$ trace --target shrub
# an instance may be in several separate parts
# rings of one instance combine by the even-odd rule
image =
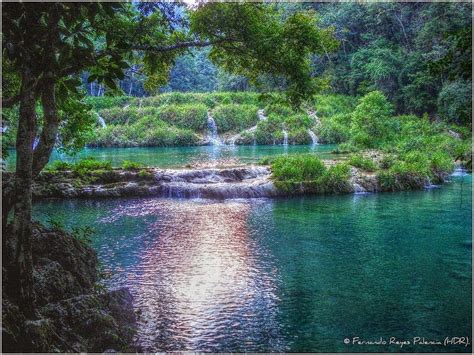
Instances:
[[[288,132],[288,138],[289,144],[310,144],[312,141],[307,129],[303,128],[295,128],[297,129],[293,129]]]
[[[394,165],[396,161],[396,156],[392,154],[384,154],[379,163],[381,169],[388,169]]]
[[[102,97],[87,96],[84,100],[86,104],[91,105],[95,111],[114,107],[119,106],[123,106],[128,103],[133,101],[133,97],[123,96],[100,96]]]
[[[141,168],[142,166],[140,163],[129,161],[126,160],[122,162],[122,168],[126,170],[137,170]]]
[[[212,112],[212,114],[217,126],[219,132],[225,133],[229,131],[238,132],[256,125],[258,121],[257,111],[258,107],[253,105],[239,104],[218,105]]]
[[[453,161],[449,154],[445,152],[439,151],[434,151],[430,158],[430,166],[432,170],[436,173],[447,173],[452,171],[454,167]]]
[[[326,169],[322,161],[314,155],[306,154],[301,154],[297,155],[292,155],[276,157],[272,164],[272,174],[274,179],[278,181],[293,182],[297,183],[313,181],[320,177]]]
[[[104,109],[99,111],[99,114],[104,120],[107,124],[131,124],[137,121],[141,117],[143,117],[144,113],[143,111],[136,109],[138,108],[130,107],[125,109],[120,107],[111,107],[113,108]]]
[[[314,106],[317,113],[320,118],[331,116],[338,114],[347,114],[352,113],[355,107],[357,102],[357,98],[351,96],[339,95],[315,95]]]
[[[445,84],[439,94],[437,104],[439,115],[448,122],[466,125],[471,125],[471,109],[472,95],[471,82],[463,80],[458,80],[456,81]]]
[[[47,165],[46,170],[51,171],[64,171],[71,170],[73,165],[65,161],[61,161],[57,160]]]
[[[349,157],[348,164],[357,168],[364,169],[362,170],[369,171],[375,171],[377,167],[375,163],[371,159],[367,158],[360,154],[354,154]]]
[[[317,183],[317,188],[319,192],[326,193],[349,192],[351,191],[351,187],[349,183],[350,175],[350,168],[346,163],[341,163],[336,165],[332,166],[327,170],[324,173]]]
[[[283,121],[285,122],[285,126],[291,129],[295,129],[302,128],[308,129],[309,128],[314,124],[310,117],[306,114],[294,114],[292,115],[284,118]]]
[[[271,103],[265,107],[265,111],[266,115],[275,114],[279,116],[283,116],[283,117],[292,115],[294,113],[292,108],[286,105],[279,103]]]
[[[321,125],[318,129],[319,138],[320,138],[322,142],[329,143],[340,143],[348,141],[350,137],[351,115],[346,113],[340,113],[332,116],[321,118]]]
[[[207,107],[203,104],[197,104],[178,105],[169,105],[161,107],[158,114],[160,119],[170,124],[181,128],[190,129],[196,131],[202,131],[207,128]]]
[[[153,174],[150,172],[146,170],[143,169],[139,171],[138,176],[140,179],[145,180],[151,179],[153,178]]]
[[[365,147],[377,147],[390,136],[390,123],[389,121],[393,110],[392,106],[385,96],[379,91],[374,91],[365,95],[360,101],[352,115],[351,133],[353,137],[354,142],[359,145]]]
[[[344,154],[353,153],[359,151],[360,149],[351,143],[341,143],[334,151],[333,149],[333,153],[338,154]]]
[[[112,166],[110,161],[99,161],[92,157],[85,157],[87,158],[83,158],[73,165],[72,170],[80,174],[98,170],[111,170]]]

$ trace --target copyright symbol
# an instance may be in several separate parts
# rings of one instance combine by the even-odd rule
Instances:
[[[349,344],[350,343],[350,339],[346,338],[345,337],[344,342],[345,344]]]

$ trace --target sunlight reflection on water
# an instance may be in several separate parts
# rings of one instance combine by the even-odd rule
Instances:
[[[139,323],[140,342],[146,350],[173,350],[218,351],[223,348],[237,349],[245,345],[246,350],[278,349],[285,350],[278,344],[272,343],[273,339],[280,339],[276,320],[278,276],[276,268],[267,258],[262,258],[260,253],[266,253],[250,236],[248,230],[248,216],[251,206],[247,203],[239,202],[215,203],[211,204],[197,201],[181,204],[168,200],[156,200],[130,205],[125,209],[116,209],[113,218],[102,220],[107,223],[126,216],[160,215],[167,222],[148,225],[155,235],[154,241],[141,253],[140,261],[129,275],[128,282],[134,284],[134,294],[136,305],[142,311]],[[157,348],[157,343],[165,346]]]

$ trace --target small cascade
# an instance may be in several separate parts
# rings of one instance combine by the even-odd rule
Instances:
[[[314,132],[310,129],[308,129],[308,133],[310,136],[312,140],[312,144],[314,145],[318,145],[318,138]]]
[[[267,120],[267,116],[265,116],[264,111],[263,109],[259,109],[257,112],[258,117],[260,121],[264,121]]]
[[[431,183],[431,180],[429,176],[427,176],[426,179],[424,188],[426,189],[430,189],[439,187],[441,185],[436,185]]]
[[[124,106],[123,109],[128,109],[130,106],[130,104],[128,104]]]
[[[353,183],[354,193],[357,194],[366,194],[367,192],[367,190],[359,184],[355,182]]]
[[[217,131],[217,126],[210,112],[208,112],[208,128],[210,132],[210,134],[209,139],[212,145],[220,145],[222,144]]]
[[[39,140],[39,137],[35,137],[33,143],[33,150],[38,146],[39,142],[40,138]]]
[[[316,126],[320,126],[321,124],[320,118],[317,115],[316,111],[310,110],[307,113],[309,117],[313,120]]]
[[[468,173],[468,171],[459,164],[457,164],[451,176],[455,177],[459,177],[466,176]]]
[[[97,113],[96,114],[98,118],[98,122],[102,128],[106,128],[107,126],[104,119]]]
[[[142,103],[143,99],[140,99],[139,102],[138,109],[141,109],[142,105]]]
[[[282,131],[284,137],[283,144],[283,145],[287,146],[288,144],[288,134],[286,130],[284,128]]]
[[[1,126],[0,131],[1,129],[1,133],[3,133],[7,132],[8,128],[8,126]]]

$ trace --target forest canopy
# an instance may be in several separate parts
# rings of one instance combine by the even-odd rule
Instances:
[[[278,4],[279,16],[286,17],[299,10],[311,10],[316,12],[318,25],[324,28],[332,28],[340,45],[336,51],[327,50],[312,57],[312,75],[324,77],[328,83],[329,91],[339,94],[362,96],[373,90],[380,90],[394,103],[398,113],[428,114],[452,123],[469,124],[471,120],[471,33],[471,4],[467,3],[324,3]],[[168,82],[157,90],[163,92],[175,91],[190,92],[223,91],[273,91],[285,88],[285,82],[271,75],[261,75],[252,84],[247,77],[229,72],[212,62],[208,47],[193,50],[178,57],[170,69]],[[132,71],[119,83],[126,95],[143,96],[156,93],[145,91],[142,81]],[[90,95],[103,95],[96,83],[90,83],[86,89]],[[181,11],[184,20],[187,15]]]

